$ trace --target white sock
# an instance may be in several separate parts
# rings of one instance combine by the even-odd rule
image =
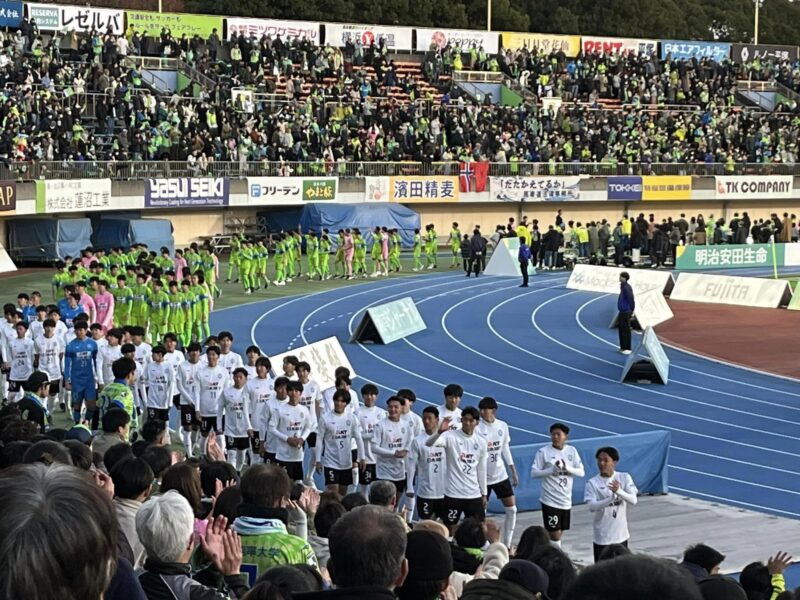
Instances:
[[[244,463],[245,451],[239,450],[233,450],[229,452],[229,460],[234,466],[237,471],[241,471]]]
[[[358,487],[358,492],[364,496],[364,497],[368,497],[369,493],[369,485],[367,484],[360,484]]]
[[[505,507],[505,516],[503,530],[504,542],[506,546],[510,548],[512,541],[516,524],[517,514],[517,506]]]
[[[550,542],[551,546],[561,549],[561,540],[551,540]]]
[[[199,441],[199,445],[200,453],[201,455],[206,453],[207,445],[207,437],[202,435]]]
[[[404,506],[406,509],[406,521],[410,524],[414,518],[414,514],[416,505],[416,496],[409,498],[408,496],[404,496]]]
[[[51,414],[54,410],[56,406],[56,396],[54,395],[48,395],[47,400],[47,409]]]
[[[360,480],[359,473],[359,469],[356,467],[352,469],[352,481],[353,479],[352,488],[354,490],[358,490],[360,486],[359,485]]]
[[[192,431],[181,430],[181,438],[183,443],[185,447],[186,456],[190,459],[193,455],[192,446]]]

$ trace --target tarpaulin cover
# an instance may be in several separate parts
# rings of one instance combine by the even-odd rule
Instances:
[[[372,232],[376,226],[385,226],[389,229],[396,228],[401,236],[403,246],[409,248],[413,246],[414,229],[420,227],[420,217],[416,212],[401,204],[379,203],[344,204],[313,203],[305,206],[300,219],[300,223],[304,233],[312,228],[317,232],[326,227],[334,239],[338,230],[348,228],[359,228],[367,242],[368,247],[372,245]]]
[[[37,219],[29,218],[9,220],[9,253],[19,261],[38,261],[47,262],[63,259],[67,256],[78,257],[83,249],[91,246],[92,227],[89,219],[84,218],[72,219]]]
[[[169,249],[171,256],[174,252],[174,241],[171,222],[166,219],[108,219],[100,220],[94,238],[94,245],[101,247],[108,251],[114,247],[120,246],[126,249],[135,244],[147,244],[149,249],[158,252],[163,245]]]
[[[272,233],[297,229],[304,208],[297,207],[288,207],[284,209],[268,211],[264,211],[257,213],[257,219],[263,222],[267,231]]]

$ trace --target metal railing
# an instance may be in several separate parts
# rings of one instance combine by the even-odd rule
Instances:
[[[112,161],[48,162],[0,162],[0,179],[14,179],[20,181],[32,181],[43,179],[109,178],[117,180],[139,180],[149,178],[190,177],[226,177],[236,179],[257,176],[285,176],[287,163],[294,176],[336,176],[350,178],[373,176],[459,176],[459,162],[353,162],[324,164],[307,162],[235,162],[213,161],[204,167],[184,161],[139,161],[117,162]],[[668,163],[641,164],[573,163],[491,163],[489,171],[490,176],[569,176],[602,177],[622,175],[680,175],[693,176],[736,175],[800,175],[800,164],[760,163],[736,163],[732,171],[726,164],[690,164]]]

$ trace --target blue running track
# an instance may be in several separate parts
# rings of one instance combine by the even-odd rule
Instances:
[[[618,384],[624,357],[615,352],[618,335],[607,327],[615,311],[615,296],[566,290],[567,273],[547,274],[532,278],[530,289],[519,289],[517,279],[484,277],[477,279],[446,273],[362,283],[314,294],[253,303],[213,312],[213,330],[232,330],[239,353],[254,342],[269,356],[334,335],[339,338],[358,376],[356,387],[368,381],[379,385],[382,400],[401,387],[413,388],[423,403],[442,404],[444,385],[458,382],[466,391],[461,406],[474,405],[487,394],[499,400],[499,416],[510,424],[514,444],[546,443],[548,425],[556,419],[571,424],[573,439],[667,429],[672,435],[669,481],[671,490],[704,499],[800,519],[800,387],[799,382],[728,365],[669,348],[670,382],[665,387]],[[366,308],[406,296],[414,298],[428,330],[386,346],[349,344],[348,340]]]

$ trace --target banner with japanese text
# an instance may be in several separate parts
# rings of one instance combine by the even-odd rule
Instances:
[[[354,43],[359,39],[363,46],[377,45],[380,39],[385,39],[387,48],[394,50],[413,50],[412,37],[412,28],[377,25],[366,25],[335,23],[325,23],[325,43],[335,47],[344,47],[349,39]]]
[[[112,208],[111,195],[111,179],[85,179],[63,180],[36,180],[36,214],[46,214],[70,212],[91,212],[103,210],[108,210]]]
[[[145,208],[207,207],[220,207],[229,205],[229,180],[225,178],[199,178],[177,177],[175,178],[149,179],[145,180]]]
[[[642,176],[642,200],[687,200],[691,199],[692,185],[692,180],[691,176]]]
[[[793,46],[754,44],[733,44],[731,51],[731,59],[736,63],[742,64],[749,63],[755,60],[767,60],[796,62],[798,59],[798,46]]]
[[[146,11],[136,11],[128,10],[126,13],[128,26],[133,26],[137,32],[146,32],[152,36],[158,37],[162,29],[168,29],[174,38],[180,39],[184,33],[189,39],[196,35],[206,40],[215,28],[221,37],[223,33],[223,16],[217,16],[173,13],[162,13]]]
[[[396,176],[389,178],[388,197],[391,202],[411,203],[420,202],[457,202],[460,195],[458,176]]]
[[[583,52],[587,54],[597,53],[600,54],[623,54],[634,53],[649,56],[657,53],[657,46],[658,42],[655,40],[624,38],[603,37],[595,36],[582,36],[582,43]]]
[[[416,33],[416,51],[426,52],[433,46],[440,49],[448,45],[453,46],[461,45],[463,52],[468,52],[473,46],[477,49],[482,46],[487,54],[496,54],[499,49],[499,34],[494,32],[479,31],[471,30],[437,29],[417,28]]]
[[[292,21],[265,19],[239,18],[228,17],[226,21],[226,39],[230,40],[234,33],[238,36],[243,36],[247,38],[254,37],[259,40],[263,35],[274,39],[279,36],[285,41],[289,39],[300,38],[305,38],[311,41],[316,45],[320,45],[320,22]]]
[[[580,177],[548,176],[541,177],[490,177],[490,184],[489,188],[491,201],[514,202],[563,201],[581,200],[580,185]]]
[[[758,176],[715,176],[715,197],[721,199],[750,199],[761,198],[766,199],[783,198],[787,199],[793,197],[793,176],[772,175]]]
[[[696,270],[760,267],[772,266],[773,262],[772,248],[770,244],[751,244],[747,245],[690,245],[678,247],[676,268],[683,270],[698,269]],[[777,265],[781,267],[784,263],[784,244],[776,244],[775,249],[776,253]]]
[[[545,34],[531,33],[504,32],[501,34],[502,46],[506,49],[516,50],[525,47],[529,49],[536,49],[540,50],[546,54],[553,52],[563,51],[566,56],[571,57],[577,56],[581,51],[581,37],[572,35]]]
[[[4,0],[0,2],[0,27],[9,27],[16,28],[20,23],[23,16],[23,3],[20,1],[14,1]]]
[[[247,179],[248,191],[248,205],[301,205],[307,202],[335,201],[336,197],[338,178],[334,177],[251,177]]]
[[[84,33],[96,31],[103,35],[110,30],[114,35],[120,35],[124,33],[124,11],[120,10],[85,6],[73,6],[46,4],[27,4],[29,18],[35,18],[38,26],[41,30],[74,31]]]
[[[731,44],[726,42],[685,41],[679,40],[663,40],[659,43],[661,48],[660,59],[665,60],[669,54],[673,60],[682,60],[710,58],[717,62],[722,62],[730,57]]]

